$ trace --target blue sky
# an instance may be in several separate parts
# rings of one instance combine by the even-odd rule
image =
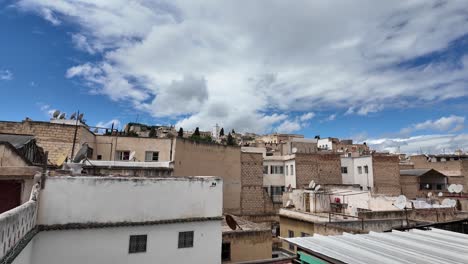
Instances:
[[[448,152],[460,148],[468,151],[468,130],[464,127],[468,104],[468,14],[468,3],[464,1],[391,1],[384,3],[363,0],[352,4],[339,1],[297,1],[287,7],[283,1],[272,1],[267,9],[260,3],[238,4],[234,1],[136,1],[56,1],[36,0],[0,1],[0,87],[4,95],[0,97],[0,119],[20,121],[27,116],[35,120],[48,120],[50,111],[58,109],[69,114],[77,110],[84,112],[88,124],[108,125],[112,122],[123,124],[136,121],[152,124],[174,124],[190,130],[197,126],[207,130],[216,124],[239,131],[301,133],[311,137],[316,135],[346,138],[369,142],[379,149],[394,151],[399,145],[405,152]]]

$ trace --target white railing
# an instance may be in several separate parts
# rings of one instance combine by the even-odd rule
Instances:
[[[0,214],[0,260],[2,260],[9,251],[14,248],[23,237],[36,226],[37,206],[38,202],[37,201],[39,193],[39,184],[35,184],[32,189],[30,199],[29,201],[15,208]]]

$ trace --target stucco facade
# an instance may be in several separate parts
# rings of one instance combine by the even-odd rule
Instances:
[[[343,184],[358,184],[365,190],[374,188],[374,181],[372,161],[372,156],[361,156],[359,157],[341,157],[341,172],[342,176]]]

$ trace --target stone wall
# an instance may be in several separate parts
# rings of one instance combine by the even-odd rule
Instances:
[[[400,176],[399,161],[399,157],[396,155],[372,155],[373,168],[374,186],[373,192],[378,194],[382,194],[394,196],[401,194]]]
[[[296,153],[295,157],[296,165],[296,186],[298,189],[302,188],[307,187],[312,180],[320,184],[342,184],[341,167],[341,162],[339,154],[333,154],[329,153],[325,154],[308,154]]]
[[[48,160],[50,164],[54,165],[56,164],[65,157],[70,157],[72,149],[75,129],[75,126],[71,125],[45,122],[31,121],[16,122],[0,121],[0,133],[19,134],[34,135],[37,141],[37,145],[43,148],[44,150],[49,152]],[[77,137],[75,147],[75,154],[80,150],[81,145],[85,140],[89,141],[90,138],[93,138],[93,134],[85,127],[80,126],[77,132]],[[94,142],[90,142],[90,146],[94,146]]]
[[[403,196],[404,195],[410,199],[415,199],[419,194],[419,177],[411,176],[406,176],[402,175],[400,178],[401,187]]]

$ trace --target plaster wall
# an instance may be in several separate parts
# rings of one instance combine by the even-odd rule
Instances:
[[[246,232],[241,232],[234,234],[223,235],[223,243],[229,242],[231,247],[231,254],[230,261],[226,261],[222,263],[235,263],[243,261],[249,261],[265,259],[270,259],[272,256],[272,239],[271,230],[266,231]]]
[[[238,214],[241,210],[241,154],[240,147],[234,147],[221,145],[197,143],[192,141],[178,138],[175,144],[174,175],[179,176],[201,175],[216,176],[223,178],[223,206],[224,212]]]
[[[296,164],[295,160],[287,160],[289,161],[285,161],[285,171],[287,168],[288,172],[287,175],[283,176],[285,177],[285,186],[287,187],[291,186],[291,188],[296,188]],[[292,169],[291,171],[291,167],[292,165]]]
[[[201,217],[218,217],[222,215],[222,180],[213,177],[171,178],[128,178],[106,177],[48,177],[45,186],[41,193],[38,222],[42,225],[77,223],[140,222]]]
[[[38,233],[12,264],[60,264],[64,263],[71,264],[96,263],[102,264],[147,263],[221,263],[221,221],[198,222],[128,227],[105,228],[73,230],[45,231]],[[129,235],[147,235],[147,250],[143,253],[129,254]],[[194,247],[178,249],[178,233],[183,231],[194,231]]]
[[[374,185],[374,181],[372,161],[372,156],[364,156],[362,157],[356,157],[352,158],[344,157],[341,158],[341,167],[347,167],[348,174],[342,173],[343,184],[358,184],[363,187],[364,190],[366,190],[368,186],[372,188]],[[368,173],[365,172],[365,166],[368,166]],[[358,167],[361,167],[361,173],[359,173]]]
[[[96,160],[97,155],[101,155],[103,160],[119,160],[116,156],[116,151],[135,151],[135,157],[136,161],[145,161],[145,152],[150,151],[159,152],[159,161],[171,161],[171,145],[172,139],[166,138],[154,138],[132,137],[121,137],[97,135],[96,138],[96,144],[97,148],[94,150],[93,157]]]
[[[285,186],[285,171],[284,173],[285,167],[284,169],[285,162],[283,161],[272,161],[264,160],[263,162],[263,166],[268,166],[268,172],[267,174],[263,174],[263,186]],[[283,173],[271,173],[271,166],[282,166],[283,168]]]

